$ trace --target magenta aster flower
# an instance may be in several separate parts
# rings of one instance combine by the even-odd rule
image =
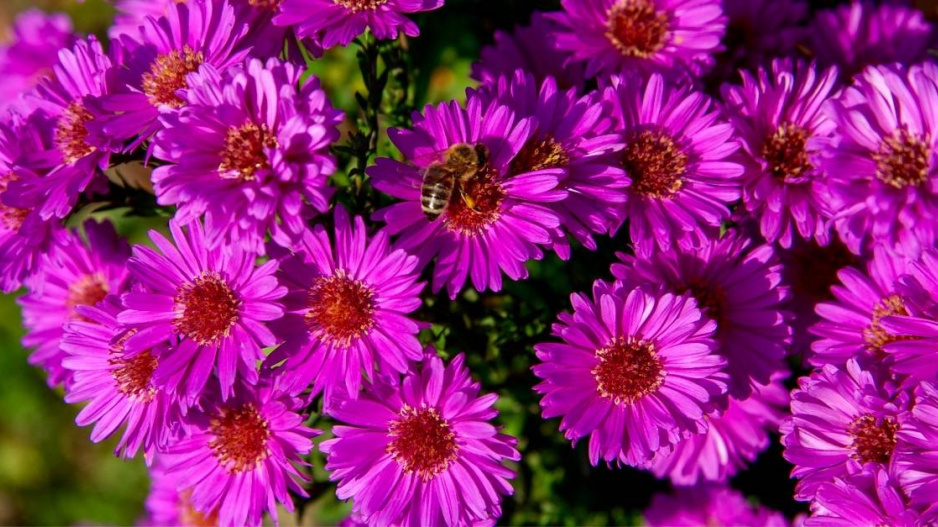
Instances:
[[[240,378],[252,383],[257,381],[256,363],[265,357],[261,349],[277,342],[265,323],[283,316],[283,309],[277,301],[287,292],[276,280],[277,261],[273,260],[255,267],[256,256],[235,246],[210,249],[206,246],[203,228],[199,221],[186,225],[170,220],[173,243],[154,230],[149,235],[158,250],[135,245],[128,267],[132,276],[142,287],[123,296],[125,310],[117,317],[121,323],[137,331],[124,343],[129,356],[170,340],[173,344],[162,357],[155,372],[157,384],[183,399],[191,406],[202,392],[216,364],[223,399],[231,395],[235,379]]]
[[[410,164],[380,157],[368,171],[375,188],[405,201],[377,211],[373,218],[387,222],[390,234],[399,235],[395,245],[417,256],[423,264],[438,256],[433,272],[433,291],[437,292],[445,285],[451,298],[455,298],[470,276],[474,287],[480,291],[501,289],[503,272],[515,281],[527,276],[526,261],[543,257],[542,247],[550,245],[552,233],[560,224],[560,218],[547,204],[567,198],[567,192],[558,187],[565,171],[558,168],[546,168],[518,174],[513,173],[511,165],[535,131],[534,119],[520,118],[506,106],[498,103],[486,104],[478,94],[470,93],[465,110],[454,101],[426,107],[422,116],[416,116],[413,130],[390,129],[388,136]],[[442,215],[431,221],[421,209],[421,182],[426,168],[446,155],[448,149],[455,144],[470,144],[481,155],[477,172],[454,191]]]
[[[933,246],[938,238],[938,231],[932,219],[938,214],[938,164],[934,153],[938,144],[938,110],[927,101],[938,99],[938,66],[929,63],[905,69],[898,66],[871,68],[864,71],[840,98],[831,101],[830,112],[839,133],[835,147],[829,150],[826,165],[835,224],[841,238],[853,252],[858,253],[869,243],[881,244],[913,257],[924,247]]]
[[[312,383],[312,396],[324,390],[330,399],[334,389],[346,390],[354,398],[360,390],[362,371],[368,379],[376,372],[388,375],[406,373],[409,361],[419,361],[423,355],[417,336],[420,327],[409,315],[421,305],[419,295],[425,284],[420,281],[416,258],[401,250],[391,250],[386,231],[380,231],[369,240],[363,218],[355,217],[353,226],[344,208],[338,206],[335,211],[335,243],[321,225],[306,234],[296,249],[297,254],[281,261],[281,281],[289,291],[283,301],[286,313],[283,317],[271,323],[271,328],[283,343],[269,358],[272,365],[284,360],[284,388],[298,394]]]
[[[191,502],[191,490],[179,491],[181,486],[175,477],[168,474],[163,466],[162,457],[157,457],[155,463],[148,469],[151,481],[150,491],[145,502],[146,516],[142,522],[142,526],[153,527],[159,527],[172,525],[189,526],[219,525],[217,514],[203,514],[193,509]]]
[[[713,338],[716,324],[702,315],[690,295],[678,296],[648,288],[612,287],[598,280],[594,285],[593,298],[577,293],[570,296],[575,312],[561,314],[552,331],[562,342],[541,343],[534,346],[541,363],[531,368],[542,381],[534,389],[543,396],[541,403],[543,418],[562,417],[560,428],[573,443],[588,435],[590,463],[619,461],[633,466],[643,466],[659,449],[665,449],[687,435],[706,431],[705,415],[713,412],[718,402],[722,404],[726,391],[725,359],[714,353],[717,345]]]
[[[771,245],[752,246],[750,240],[730,230],[722,239],[706,242],[697,249],[678,248],[671,251],[654,251],[646,259],[619,253],[622,263],[612,265],[612,274],[629,287],[663,285],[676,294],[690,293],[695,299],[699,308],[716,323],[717,353],[727,358],[727,372],[730,378],[730,394],[739,399],[745,399],[754,387],[769,383],[772,374],[782,367],[791,338],[790,315],[782,308],[789,295],[789,289],[782,285],[781,265]]]
[[[122,345],[132,335],[116,321],[121,310],[120,297],[111,295],[96,307],[84,305],[78,308],[79,318],[67,323],[62,343],[62,349],[65,355],[61,365],[73,376],[71,382],[66,385],[65,401],[70,404],[88,402],[75,419],[79,427],[95,423],[90,439],[96,443],[110,436],[120,427],[125,427],[114,453],[125,458],[132,458],[142,449],[149,464],[157,447],[162,446],[172,433],[177,414],[174,400],[167,392],[155,386],[153,374],[166,348],[160,347],[127,356]]]
[[[523,118],[532,117],[536,126],[534,132],[511,162],[509,169],[510,174],[520,174],[547,169],[560,169],[564,171],[560,186],[568,195],[564,200],[548,204],[560,217],[563,230],[556,231],[554,249],[564,258],[569,257],[569,243],[563,231],[567,232],[588,249],[595,250],[597,246],[592,234],[614,233],[624,220],[625,187],[630,183],[618,163],[618,153],[623,147],[621,136],[612,132],[612,121],[603,115],[601,102],[596,92],[580,97],[575,88],[560,91],[552,76],[540,82],[532,75],[517,71],[513,76],[500,78],[491,86],[481,92],[482,98],[495,100],[505,104]]]
[[[724,86],[723,98],[747,159],[743,182],[743,203],[752,216],[759,220],[761,233],[770,242],[778,241],[783,247],[790,247],[795,234],[826,243],[829,230],[826,220],[831,214],[825,183],[817,157],[819,152],[829,145],[834,132],[834,123],[822,110],[823,105],[831,96],[836,84],[836,69],[819,70],[812,64],[779,60],[773,62],[770,70],[761,68],[756,75],[741,70],[742,86]]]
[[[516,439],[502,434],[490,423],[499,413],[492,408],[498,397],[494,394],[479,395],[480,384],[471,380],[461,353],[446,366],[430,347],[420,367],[413,366],[398,386],[379,380],[367,384],[358,399],[339,397],[325,410],[342,424],[332,427],[335,438],[323,442],[319,447],[327,456],[326,468],[332,481],[338,481],[337,498],[353,500],[352,510],[370,525],[428,526],[433,525],[469,525],[499,518],[501,497],[514,493],[509,481],[515,474],[501,463],[506,460],[519,461],[520,455],[515,448]]]
[[[739,199],[743,167],[730,157],[739,147],[730,124],[722,121],[710,98],[687,87],[671,84],[656,73],[646,82],[634,76],[614,78],[604,95],[614,107],[613,114],[625,137],[626,144],[621,161],[631,181],[626,207],[632,242],[637,253],[643,256],[650,254],[655,242],[663,250],[670,250],[673,242],[693,246],[699,245],[710,233],[716,233],[722,222],[730,217],[729,204]]]
[[[818,303],[815,309],[821,320],[810,328],[810,332],[819,338],[811,344],[812,352],[808,357],[809,362],[817,368],[830,363],[838,367],[845,364],[848,359],[855,358],[862,364],[879,362],[885,358],[884,346],[898,338],[885,330],[882,323],[887,316],[908,314],[906,302],[897,290],[898,278],[906,273],[907,264],[904,259],[892,256],[883,251],[877,251],[869,262],[865,273],[851,267],[842,269],[837,273],[840,283],[831,287],[832,301]]]
[[[874,370],[862,370],[855,360],[849,360],[842,369],[829,364],[809,376],[799,379],[799,388],[792,392],[791,417],[781,424],[785,458],[794,465],[792,476],[801,480],[797,483],[795,498],[804,501],[814,499],[820,485],[840,477],[887,466],[892,459],[898,432],[903,429],[899,415],[908,405],[907,396],[887,383],[881,372]]]
[[[777,372],[768,385],[756,387],[748,398],[742,400],[730,397],[728,407],[722,415],[707,416],[709,429],[702,434],[693,435],[677,443],[672,452],[657,452],[647,467],[659,478],[668,477],[674,485],[695,485],[702,481],[725,483],[738,472],[746,467],[768,448],[770,442],[769,433],[774,433],[785,416],[789,401],[789,394],[783,383],[789,373]]]
[[[72,47],[75,39],[70,19],[65,14],[47,14],[37,9],[30,9],[19,14],[14,21],[9,42],[0,47],[0,77],[3,81],[0,85],[0,113],[4,113],[8,107],[22,95],[52,73],[52,67],[56,64],[59,50]]]
[[[812,504],[812,516],[804,522],[804,527],[853,527],[859,525],[887,525],[895,527],[915,527],[921,525],[919,515],[908,507],[907,500],[886,469],[877,469],[870,472],[865,472],[833,480],[820,486],[815,500]]]
[[[562,0],[563,11],[547,15],[561,27],[555,34],[555,47],[570,54],[572,59],[586,62],[586,76],[591,77],[600,72],[611,74],[635,70],[647,74],[653,72],[683,75],[688,74],[698,75],[713,64],[713,56],[720,48],[720,42],[726,30],[726,21],[719,0]]]
[[[207,242],[210,247],[235,243],[250,251],[262,254],[266,235],[269,230],[275,242],[287,247],[302,234],[310,217],[328,210],[332,189],[327,186],[327,177],[335,171],[335,159],[329,154],[328,145],[337,140],[343,115],[332,107],[314,76],[298,88],[303,69],[273,58],[266,63],[252,58],[243,67],[221,74],[208,64],[188,77],[187,104],[181,111],[168,113],[161,118],[163,128],[154,139],[154,155],[174,164],[159,167],[153,173],[154,189],[160,204],[178,206],[177,220],[190,223],[204,213]]]
[[[399,32],[412,37],[419,36],[419,27],[403,15],[436,9],[443,5],[444,0],[281,0],[279,13],[274,19],[274,23],[283,26],[294,26],[297,35],[303,38],[310,38],[326,49],[337,45],[345,46],[368,29],[380,40],[396,39]]]
[[[118,139],[133,139],[135,145],[144,141],[159,129],[158,117],[164,113],[175,111],[184,105],[185,100],[180,91],[188,88],[187,75],[198,70],[202,64],[209,64],[221,71],[242,61],[251,49],[243,44],[250,27],[245,17],[239,17],[236,8],[227,0],[193,0],[171,5],[165,17],[158,18],[146,17],[134,36],[122,35],[118,43],[115,62],[123,66],[113,72],[115,87],[111,94],[100,101],[102,110],[111,114],[104,118],[104,132]]]
[[[922,382],[916,390],[915,403],[911,412],[911,417],[903,423],[903,429],[898,432],[898,441],[895,458],[895,473],[902,488],[909,496],[914,506],[924,512],[927,508],[928,520],[935,521],[938,517],[934,505],[938,492],[938,455],[938,400],[938,385],[932,382]]]
[[[812,38],[811,47],[814,54],[823,65],[837,65],[845,82],[863,70],[866,66],[898,63],[909,65],[927,58],[929,49],[934,43],[933,27],[918,9],[902,5],[898,2],[874,2],[867,0],[853,0],[849,3],[815,13],[810,31]]]
[[[788,525],[783,515],[770,509],[750,504],[743,495],[731,488],[713,485],[704,485],[693,488],[679,489],[672,495],[661,493],[655,495],[650,506],[644,513],[645,519],[649,527],[695,527],[703,525],[778,527],[784,527]]]
[[[528,26],[516,26],[511,33],[499,30],[494,33],[494,44],[482,48],[479,53],[479,61],[472,65],[472,77],[484,85],[493,83],[501,76],[511,77],[518,69],[531,73],[539,81],[544,81],[548,77],[553,77],[561,88],[582,87],[585,80],[582,63],[567,61],[568,55],[553,48],[551,37],[558,29],[558,25],[544,13],[535,10]]]
[[[35,348],[29,359],[30,363],[42,367],[49,375],[47,381],[51,387],[68,381],[73,374],[61,365],[67,353],[59,347],[65,323],[85,318],[76,310],[80,306],[95,306],[109,294],[120,295],[127,289],[128,276],[124,266],[131,253],[126,243],[119,240],[112,226],[88,221],[84,226],[87,243],[76,232],[62,232],[49,252],[44,254],[29,293],[18,299],[27,333],[22,339],[23,347]]]
[[[216,515],[219,526],[260,525],[263,513],[267,511],[276,525],[278,503],[291,513],[294,509],[290,492],[305,497],[306,493],[301,484],[309,480],[297,467],[305,464],[302,457],[313,449],[312,439],[321,433],[303,425],[306,416],[299,413],[300,403],[262,382],[256,387],[248,388],[243,385],[225,402],[209,397],[203,398],[199,411],[191,411],[184,421],[188,434],[159,454],[168,475],[176,480],[192,509],[205,517]]]
[[[897,287],[899,293],[893,301],[895,309],[885,312],[880,324],[883,332],[884,344],[881,349],[888,355],[888,363],[893,372],[910,376],[913,381],[929,381],[938,378],[938,364],[935,364],[935,347],[938,342],[938,318],[936,318],[935,293],[938,289],[938,251],[929,248],[917,261],[908,264],[908,274],[901,279]]]

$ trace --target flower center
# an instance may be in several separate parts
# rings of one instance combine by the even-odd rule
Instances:
[[[445,224],[448,229],[470,236],[474,236],[483,232],[500,217],[502,204],[506,195],[500,183],[496,179],[496,175],[487,163],[474,177],[467,181],[459,183],[451,196],[451,200],[446,210]]]
[[[309,309],[304,317],[311,332],[322,332],[331,340],[348,344],[351,339],[360,337],[371,329],[375,323],[374,316],[375,306],[373,290],[361,281],[354,280],[344,275],[342,270],[331,276],[317,278],[309,293]]]
[[[206,515],[194,509],[191,502],[191,490],[180,492],[179,511],[179,521],[182,526],[189,527],[218,527],[217,510],[211,514]]]
[[[186,44],[182,50],[174,50],[157,56],[151,65],[149,73],[143,73],[142,88],[152,106],[166,105],[179,108],[185,103],[177,94],[178,90],[187,88],[186,75],[196,71],[204,61],[204,54],[196,51]]]
[[[809,135],[807,130],[797,125],[786,123],[779,126],[775,134],[767,138],[762,146],[761,156],[765,161],[772,176],[786,183],[801,183],[806,182],[809,175],[814,168],[809,158],[809,153],[806,148]]]
[[[112,375],[116,382],[120,393],[129,398],[142,403],[149,403],[155,396],[157,391],[150,381],[158,364],[156,357],[148,349],[129,358],[123,356],[122,352],[114,350],[113,357],[109,359],[109,364],[116,367],[112,371]],[[121,349],[123,344],[119,343]]]
[[[669,37],[669,15],[665,12],[656,10],[653,0],[622,0],[609,10],[608,30],[605,35],[623,55],[629,57],[648,58],[662,49],[665,45]]]
[[[241,301],[237,298],[226,282],[214,272],[208,272],[194,281],[181,285],[177,291],[175,302],[176,318],[174,322],[177,331],[186,337],[203,345],[212,343],[223,337],[227,337],[240,316]]]
[[[601,397],[613,400],[615,404],[631,404],[645,396],[657,391],[662,384],[665,376],[661,360],[657,355],[652,342],[630,337],[626,338],[618,337],[605,347],[595,352],[599,362],[591,371],[597,383],[597,391]]]
[[[512,161],[510,167],[510,174],[515,175],[550,168],[561,168],[566,166],[570,160],[569,156],[561,144],[549,135],[543,138],[532,136],[525,144]]]
[[[853,438],[851,447],[854,451],[853,457],[864,463],[869,462],[888,463],[896,443],[896,433],[899,426],[893,417],[886,417],[878,420],[874,415],[863,415],[850,424],[847,431]]]
[[[659,132],[643,131],[633,136],[626,147],[623,164],[626,171],[632,180],[632,190],[650,198],[671,198],[683,187],[683,176],[687,170],[688,157],[671,137]]]
[[[701,279],[692,279],[685,285],[676,288],[676,292],[681,295],[689,290],[697,303],[699,308],[708,316],[720,325],[724,324],[724,309],[727,299],[727,295],[724,289],[718,285],[712,285]]]
[[[248,0],[248,4],[258,9],[274,11],[280,6],[281,0]]]
[[[266,124],[259,125],[249,122],[237,128],[230,128],[227,133],[224,150],[221,155],[222,160],[219,167],[220,176],[227,179],[239,179],[243,181],[251,181],[255,179],[257,172],[269,169],[270,165],[264,149],[269,148],[276,148],[279,143]]]
[[[87,143],[89,133],[85,124],[93,120],[93,116],[81,103],[76,101],[69,104],[58,119],[54,137],[56,146],[61,153],[65,162],[70,164],[94,152],[97,148]]]
[[[69,286],[66,305],[70,318],[81,320],[86,319],[76,312],[77,306],[94,306],[104,299],[110,290],[106,278],[100,273],[94,273],[92,274],[85,274]]]
[[[210,440],[209,445],[220,464],[230,473],[240,473],[253,469],[269,455],[267,444],[271,434],[267,421],[252,404],[247,404],[239,408],[225,408],[210,424],[210,431],[215,437]]]
[[[901,295],[891,295],[880,300],[873,309],[870,325],[862,331],[866,344],[867,350],[873,353],[882,353],[884,346],[889,343],[903,339],[903,337],[887,333],[882,327],[880,323],[883,317],[898,315],[903,316],[909,315]]]
[[[4,230],[11,231],[18,231],[26,219],[29,214],[29,209],[10,206],[5,204],[0,199],[0,225]],[[12,173],[8,173],[0,177],[0,197],[5,192],[9,184],[17,179],[16,175]]]
[[[931,162],[931,151],[929,145],[922,139],[911,134],[904,129],[900,129],[891,137],[886,138],[881,145],[878,153],[874,154],[873,158],[877,164],[877,178],[884,183],[897,189],[901,189],[909,186],[916,186],[924,182],[928,179]]]
[[[351,11],[353,13],[366,10],[375,10],[382,5],[386,4],[388,0],[334,0],[335,4],[340,5]]]
[[[837,282],[837,272],[844,267],[857,265],[857,259],[840,241],[834,240],[827,247],[822,247],[814,243],[807,243],[792,250],[789,265],[785,266],[787,278],[796,297],[803,298],[812,303],[833,299],[829,288]]]
[[[392,439],[387,447],[387,451],[400,465],[406,474],[415,473],[426,482],[447,468],[456,457],[459,447],[455,440],[455,436],[448,422],[442,418],[436,408],[425,408],[415,409],[405,404],[400,411],[398,419],[389,424],[389,434]]]

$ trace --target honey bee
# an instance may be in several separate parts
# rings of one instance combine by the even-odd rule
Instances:
[[[474,203],[471,196],[461,190],[463,185],[474,178],[485,165],[488,158],[488,151],[486,147],[480,144],[472,145],[465,143],[457,143],[447,149],[443,161],[431,163],[424,172],[421,185],[421,201],[422,211],[431,222],[437,219],[446,209],[450,203],[455,191],[470,209],[474,209]]]

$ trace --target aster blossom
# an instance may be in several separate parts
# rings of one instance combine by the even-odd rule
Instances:
[[[273,19],[275,24],[283,26],[293,26],[298,36],[311,39],[325,50],[337,45],[345,46],[368,29],[380,40],[396,39],[399,33],[412,37],[419,36],[419,26],[403,15],[436,9],[443,5],[444,0],[281,0],[278,15]]]
[[[715,354],[716,342],[712,339],[717,325],[703,315],[690,295],[679,296],[645,287],[634,288],[616,287],[597,280],[591,297],[576,293],[570,296],[575,311],[559,315],[552,333],[563,341],[536,344],[535,349],[540,363],[532,367],[533,373],[543,381],[534,387],[542,397],[540,402],[543,418],[562,417],[560,429],[571,442],[589,435],[589,458],[594,466],[601,460],[643,466],[659,449],[667,449],[683,437],[707,430],[704,416],[715,411],[718,404],[722,404],[727,390],[726,359]]]
[[[297,394],[312,384],[311,396],[325,390],[328,399],[336,388],[345,391],[353,398],[359,393],[363,372],[367,379],[377,374],[394,376],[408,371],[408,361],[420,361],[424,351],[416,337],[421,326],[409,317],[421,304],[419,295],[425,284],[418,281],[417,258],[400,249],[392,250],[386,230],[369,237],[363,219],[357,216],[351,222],[346,210],[339,205],[334,211],[335,229],[334,243],[322,225],[305,234],[292,257],[282,259],[280,277],[288,292],[283,301],[285,312],[283,317],[271,323],[271,328],[282,342],[269,358],[273,365],[284,359],[283,387]]]
[[[29,330],[22,340],[23,347],[35,348],[29,359],[30,363],[42,367],[48,374],[47,384],[54,386],[69,381],[71,372],[61,365],[66,353],[60,346],[65,323],[83,318],[78,310],[79,306],[95,306],[109,294],[120,295],[127,289],[129,281],[125,265],[130,255],[129,245],[119,239],[111,224],[89,221],[84,224],[85,241],[76,231],[61,231],[55,244],[43,255],[29,292],[18,300],[22,309],[23,325]]]
[[[695,527],[701,525],[743,525],[769,527],[784,527],[788,524],[782,514],[765,507],[751,505],[742,494],[730,488],[716,485],[704,485],[697,487],[677,490],[673,495],[659,493],[654,496],[650,506],[644,513],[644,517],[649,527]]]
[[[808,63],[779,60],[773,62],[770,69],[760,69],[755,75],[741,71],[742,86],[724,86],[723,99],[748,161],[743,177],[743,203],[752,216],[758,219],[762,235],[770,242],[778,241],[783,247],[790,247],[794,235],[826,243],[829,231],[826,219],[833,213],[828,208],[829,198],[818,158],[819,152],[830,145],[834,131],[834,123],[822,109],[825,102],[835,94],[837,77],[835,69],[820,70]]]
[[[899,485],[908,495],[914,508],[923,512],[923,519],[934,521],[938,518],[938,512],[934,507],[934,498],[938,490],[938,462],[936,462],[936,440],[938,440],[938,386],[933,382],[923,382],[916,388],[915,401],[910,417],[899,432],[895,458],[895,466]]]
[[[622,263],[613,264],[611,269],[614,276],[629,287],[663,285],[676,294],[688,293],[695,298],[698,308],[716,323],[717,352],[726,358],[732,396],[741,399],[746,398],[755,386],[768,384],[772,374],[776,372],[787,353],[786,346],[791,341],[790,314],[783,308],[790,291],[782,283],[782,267],[771,245],[756,245],[747,238],[731,230],[720,240],[709,240],[696,249],[679,247],[671,251],[656,250],[644,258],[619,253]]]
[[[262,253],[267,231],[277,243],[287,246],[302,233],[309,217],[327,210],[332,189],[327,186],[327,177],[335,171],[335,162],[327,147],[339,137],[338,127],[344,115],[332,107],[315,77],[311,77],[297,90],[303,70],[274,58],[266,62],[252,58],[241,67],[222,72],[207,64],[187,77],[186,107],[161,117],[162,129],[154,139],[154,155],[173,164],[158,167],[153,173],[154,188],[159,204],[178,206],[177,220],[189,223],[204,213],[207,242],[212,247],[236,242],[246,250]],[[192,129],[201,131],[194,139]]]
[[[416,255],[423,265],[437,256],[433,271],[432,289],[435,293],[445,286],[451,298],[455,298],[470,277],[475,288],[480,291],[501,289],[503,273],[515,281],[527,276],[526,261],[541,258],[561,220],[548,204],[567,198],[567,193],[558,186],[565,172],[558,168],[546,168],[520,174],[511,173],[511,163],[534,133],[534,119],[520,117],[503,103],[485,104],[479,94],[469,93],[466,109],[453,102],[426,107],[422,115],[414,115],[414,130],[392,129],[387,134],[410,164],[382,158],[367,171],[376,189],[404,201],[377,211],[373,218],[387,223],[390,234],[397,235],[396,246]],[[470,145],[477,153],[479,162],[474,175],[453,192],[443,214],[431,221],[421,210],[421,183],[427,167],[445,157],[449,148],[460,144]]]
[[[32,88],[42,79],[48,76],[56,62],[58,50],[72,47],[76,38],[72,30],[71,20],[65,15],[58,13],[47,14],[38,9],[29,9],[19,14],[13,22],[11,38],[7,44],[0,46],[0,75],[4,80],[0,87],[0,111],[5,111],[22,95]]]
[[[815,500],[812,504],[812,516],[803,523],[807,527],[850,527],[858,525],[888,525],[898,527],[910,527],[923,525],[921,516],[908,506],[907,499],[887,470],[881,468],[873,471],[860,473],[836,479],[820,486]]]
[[[298,468],[305,464],[302,457],[313,449],[312,439],[322,432],[305,426],[299,401],[279,391],[264,379],[255,388],[239,384],[232,397],[223,403],[219,397],[206,396],[197,411],[191,411],[184,420],[188,434],[170,445],[159,455],[168,477],[175,479],[178,491],[185,493],[189,506],[204,518],[216,517],[219,526],[261,525],[262,516],[266,511],[276,524],[278,503],[292,513],[294,507],[290,492],[306,497],[306,492],[301,485],[310,479]]]
[[[938,115],[930,101],[938,100],[938,65],[927,63],[906,69],[899,66],[867,68],[840,97],[831,101],[829,110],[838,130],[836,146],[826,151],[829,158],[825,163],[836,229],[849,249],[858,254],[869,245],[881,245],[914,258],[922,248],[933,245],[938,237],[932,219],[938,211],[938,171],[934,154],[938,139]]]
[[[217,513],[204,514],[194,510],[190,501],[192,490],[182,489],[178,477],[168,474],[160,457],[157,457],[153,464],[149,468],[150,490],[145,501],[146,516],[140,525],[158,527],[156,526],[179,525],[191,526],[202,525],[218,525]]]
[[[195,403],[213,372],[217,374],[223,399],[231,396],[236,378],[255,384],[258,378],[256,362],[264,358],[262,349],[277,342],[265,323],[283,316],[283,309],[278,301],[287,292],[276,280],[277,260],[272,260],[256,267],[254,254],[240,250],[236,245],[211,250],[207,247],[203,227],[198,221],[186,225],[170,220],[171,241],[153,230],[149,235],[158,250],[135,245],[128,267],[133,278],[141,287],[125,294],[122,298],[125,309],[118,316],[119,322],[136,331],[124,344],[129,356],[168,341],[171,345],[155,370],[157,384],[191,405]]]
[[[560,28],[555,34],[554,47],[570,54],[571,59],[586,63],[586,75],[591,78],[598,73],[615,74],[635,69],[645,75],[655,72],[678,76],[701,73],[713,64],[713,56],[720,48],[720,42],[726,30],[726,21],[719,0],[562,0],[563,11],[548,15]]]
[[[627,193],[626,214],[629,219],[630,234],[637,254],[647,256],[655,245],[667,251],[675,244],[696,246],[730,216],[729,204],[739,199],[743,167],[731,157],[740,148],[730,125],[723,121],[710,98],[683,85],[675,84],[654,73],[646,82],[635,76],[614,77],[604,96],[612,105],[616,124],[623,133],[626,146],[621,155],[620,161],[631,181]]]
[[[471,379],[461,353],[446,364],[429,349],[420,367],[414,365],[397,386],[378,380],[367,384],[358,399],[338,398],[325,410],[341,423],[333,428],[335,438],[323,442],[319,448],[327,455],[326,470],[330,471],[330,480],[338,481],[337,498],[353,500],[352,511],[369,524],[410,526],[463,525],[493,521],[501,515],[500,498],[513,492],[509,481],[515,474],[502,464],[505,460],[517,461],[521,456],[515,448],[516,439],[500,433],[490,422],[498,415],[492,407],[498,398],[495,394],[479,395],[480,385]]]
[[[917,261],[909,263],[906,274],[900,278],[896,287],[898,291],[892,301],[893,309],[883,312],[879,321],[883,336],[882,350],[886,353],[887,363],[892,371],[900,375],[908,375],[911,381],[931,381],[938,378],[938,366],[934,361],[935,346],[938,341],[938,319],[936,315],[935,292],[938,287],[938,251],[928,248]]]

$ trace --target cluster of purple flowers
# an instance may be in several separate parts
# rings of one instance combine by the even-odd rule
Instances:
[[[938,65],[926,55],[937,33],[914,7],[860,0],[812,14],[803,0],[563,0],[560,12],[534,13],[529,25],[496,34],[472,70],[480,84],[459,101],[429,105],[413,116],[413,127],[387,131],[400,156],[379,159],[366,170],[373,188],[397,200],[363,219],[337,204],[329,178],[340,169],[331,151],[345,120],[303,61],[368,33],[380,40],[420,34],[406,14],[442,8],[443,0],[115,0],[118,13],[107,44],[72,34],[68,20],[31,11],[18,18],[14,42],[0,52],[3,92],[0,125],[0,287],[29,290],[20,300],[32,358],[70,403],[85,403],[76,420],[97,442],[117,433],[120,457],[144,456],[153,480],[148,522],[255,525],[305,494],[317,409],[336,423],[318,446],[339,498],[352,501],[353,520],[378,525],[471,525],[496,522],[511,488],[517,439],[499,432],[494,394],[482,394],[460,354],[445,362],[419,335],[428,324],[414,315],[429,292],[501,291],[504,281],[526,279],[529,262],[552,252],[564,261],[622,231],[618,259],[589,292],[571,294],[572,311],[558,315],[550,340],[534,345],[541,410],[573,444],[586,437],[591,464],[630,465],[671,481],[676,493],[657,496],[645,515],[650,525],[707,524],[787,525],[782,514],[748,504],[727,482],[764,452],[777,432],[798,481],[795,499],[811,502],[807,525],[928,524],[938,520],[938,248]],[[146,244],[128,246],[109,223],[81,219],[127,184],[115,168],[134,156],[144,161],[145,190],[174,218]],[[425,176],[462,144],[482,153],[468,177],[453,177],[451,195],[439,215],[426,214]],[[815,369],[787,393],[799,360]]]

